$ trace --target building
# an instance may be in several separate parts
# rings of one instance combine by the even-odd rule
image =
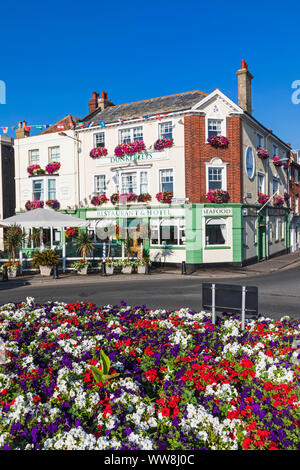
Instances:
[[[13,215],[15,210],[15,197],[14,174],[15,167],[14,166],[14,156],[13,139],[7,136],[0,136],[0,219],[2,219]],[[3,234],[3,230],[1,227],[0,232],[0,250],[3,251],[4,249]]]
[[[287,189],[287,162],[291,147],[252,116],[251,82],[253,78],[244,60],[238,72],[238,104],[217,89],[208,94],[197,90],[115,106],[109,99],[106,92],[94,93],[89,101],[89,114],[78,122],[74,128],[62,133],[54,126],[55,132],[17,140],[16,161],[19,171],[16,175],[17,211],[23,210],[28,199],[59,199],[60,209],[90,221],[90,231],[94,236],[97,248],[94,253],[101,258],[103,245],[98,229],[108,224],[123,228],[122,234],[137,233],[142,225],[150,228],[149,235],[144,243],[145,251],[153,261],[178,264],[183,261],[195,269],[207,264],[226,263],[241,265],[284,253],[289,249],[289,207],[283,203]],[[28,176],[27,165],[37,160],[44,165],[50,160],[50,149],[59,146],[60,164],[59,175]],[[224,203],[215,203],[207,198],[208,191],[223,190]],[[111,255],[125,256],[125,247],[116,236]],[[113,194],[130,194],[130,203],[123,195],[121,205],[113,204],[110,199]],[[170,191],[173,195],[172,203],[162,203],[157,194]],[[102,204],[94,197],[104,193],[108,200]],[[207,140],[221,138],[221,147]],[[275,197],[264,207],[263,201],[275,193]],[[54,183],[50,180],[55,180],[55,192],[48,193]],[[125,151],[120,146],[127,143]]]
[[[300,183],[299,179],[300,175],[300,150],[293,150],[291,154],[289,173],[289,184],[290,204],[291,213],[290,218],[290,241],[291,251],[294,252],[299,251],[300,247],[300,216],[299,207],[300,187]]]

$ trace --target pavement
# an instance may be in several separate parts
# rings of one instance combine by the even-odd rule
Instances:
[[[259,276],[285,270],[300,265],[300,252],[281,255],[252,265],[240,267],[224,266],[204,267],[199,270],[184,276],[186,278],[208,279],[211,278],[226,278],[230,279],[237,278],[243,278]],[[73,273],[59,273],[59,278],[55,280],[52,276],[48,277],[44,277],[39,274],[25,274],[14,279],[10,278],[8,283],[22,286],[35,285],[80,284],[106,282],[110,282],[113,280],[117,282],[124,281],[135,281],[144,280],[149,276],[140,274],[115,274],[112,276],[103,276],[99,273],[92,273],[87,276],[84,276]],[[152,279],[162,280],[182,278],[181,268],[166,268],[160,268],[152,269],[150,275]],[[7,284],[0,281],[0,290]]]

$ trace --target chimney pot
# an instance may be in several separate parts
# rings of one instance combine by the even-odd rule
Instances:
[[[248,65],[245,60],[241,60],[241,67],[236,73],[238,76],[238,103],[241,108],[250,114],[252,114],[252,103],[251,80],[254,78],[248,70]]]

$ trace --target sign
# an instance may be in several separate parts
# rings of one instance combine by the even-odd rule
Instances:
[[[269,216],[284,216],[286,214],[286,210],[282,208],[268,208],[268,212]]]
[[[122,218],[126,218],[131,217],[135,218],[142,217],[171,217],[171,210],[168,208],[163,209],[163,208],[152,209],[140,208],[135,209],[131,209],[109,210],[104,209],[102,210],[92,211],[88,211],[85,218],[118,218],[116,217]]]
[[[158,160],[169,159],[168,152],[164,151],[159,151],[151,153],[147,151],[146,151],[132,155],[126,155],[122,157],[113,156],[109,157],[104,157],[97,159],[96,166],[115,165],[133,163],[137,164],[141,162],[148,162]]]
[[[214,207],[215,208],[204,208],[203,211],[203,215],[206,216],[232,216],[232,209],[230,206],[229,208],[223,207],[218,208]]]

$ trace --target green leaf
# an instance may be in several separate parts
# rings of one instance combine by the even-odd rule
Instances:
[[[103,372],[98,369],[94,366],[91,366],[91,370],[96,383],[102,382],[104,381],[103,378]]]
[[[102,349],[100,352],[100,361],[103,374],[104,375],[108,375],[110,368],[110,360],[106,354],[105,354]]]

